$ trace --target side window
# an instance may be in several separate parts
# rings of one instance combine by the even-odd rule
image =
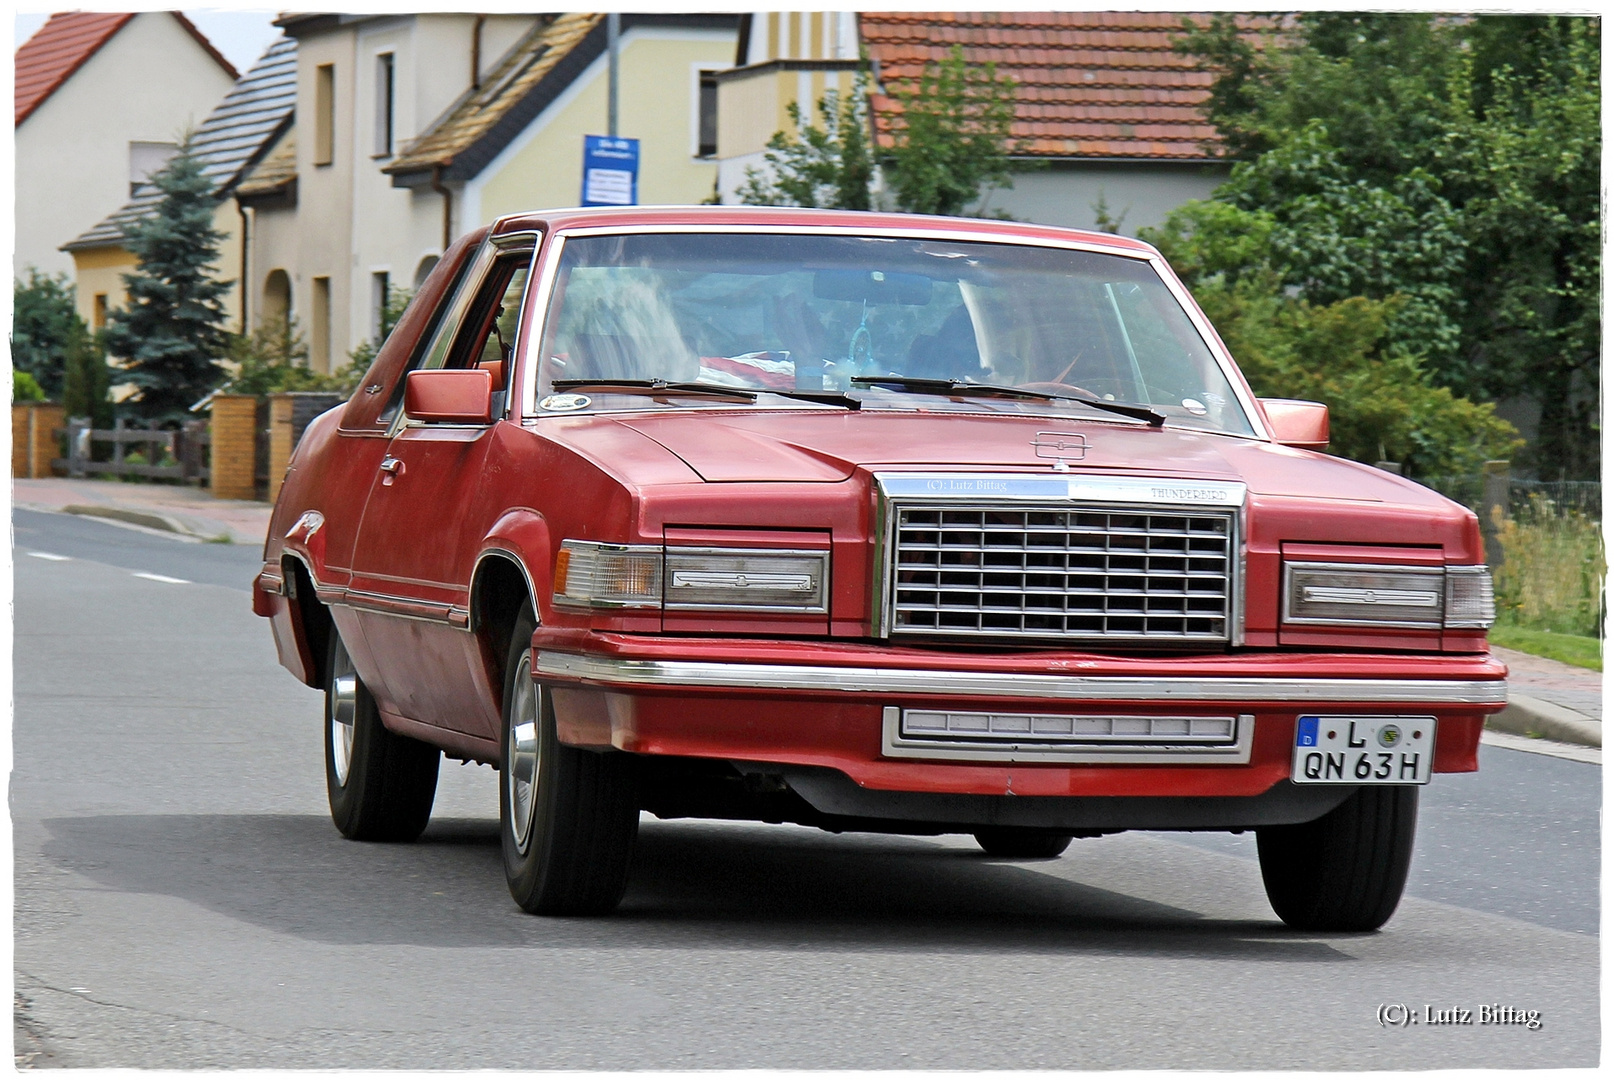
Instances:
[[[493,371],[496,389],[502,388],[505,366],[511,358],[532,257],[531,251],[516,255],[499,257],[483,282],[443,366],[454,368],[487,367]]]
[[[508,368],[533,253],[531,249],[502,254],[484,262],[462,286],[446,310],[430,342],[409,370],[484,368],[490,371],[496,395],[494,414],[501,414],[509,373]],[[395,400],[383,417],[392,421],[401,409],[404,375],[399,382]]]

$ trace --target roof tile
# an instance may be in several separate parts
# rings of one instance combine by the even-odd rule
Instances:
[[[1207,160],[1218,137],[1200,110],[1208,95],[1213,76],[1197,69],[1195,60],[1174,51],[1186,15],[1200,22],[1208,16],[1179,12],[863,12],[859,17],[861,39],[886,85],[918,77],[928,63],[943,61],[957,43],[971,65],[995,64],[998,74],[1016,81],[1016,117],[1010,130],[1033,156]],[[888,143],[901,105],[887,94],[872,96],[877,132]],[[1270,20],[1248,17],[1252,33]]]
[[[289,122],[296,102],[296,41],[281,36],[234,86],[192,135],[191,148],[221,197],[234,188]],[[122,243],[128,225],[152,211],[161,194],[148,185],[122,208],[64,246],[64,250],[98,247]]]
[[[573,13],[542,21],[509,51],[477,90],[469,91],[438,120],[382,170],[394,174],[448,165],[496,124],[606,17],[598,13]]]
[[[133,17],[132,13],[70,12],[55,14],[16,51],[15,58],[15,125],[19,125],[107,41]]]

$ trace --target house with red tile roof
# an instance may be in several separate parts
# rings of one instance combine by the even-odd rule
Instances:
[[[238,74],[197,29],[178,12],[70,12],[53,15],[15,54],[15,274],[34,266],[51,273],[73,271],[73,260],[59,248],[126,203],[144,180],[168,160],[183,131],[199,122],[231,88]]]
[[[1092,228],[1101,210],[1127,233],[1160,222],[1171,209],[1189,199],[1206,197],[1228,174],[1216,151],[1216,135],[1201,112],[1212,78],[1172,47],[1182,32],[1182,12],[772,12],[743,16],[735,68],[718,75],[718,154],[723,201],[737,201],[747,169],[763,167],[766,139],[789,126],[788,105],[799,101],[805,114],[816,117],[816,103],[827,89],[848,94],[863,56],[870,73],[869,113],[875,141],[889,146],[902,108],[893,92],[960,47],[970,65],[990,65],[1017,84],[1012,135],[1028,168],[1016,173],[1012,190],[991,192],[983,209],[1043,223]]]

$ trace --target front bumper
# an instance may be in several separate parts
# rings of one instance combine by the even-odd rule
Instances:
[[[1296,717],[1304,713],[1435,716],[1437,720],[1435,771],[1473,771],[1484,716],[1506,705],[1505,667],[1487,655],[1259,653],[1184,657],[1111,657],[1069,652],[984,653],[855,644],[656,637],[541,628],[535,637],[534,677],[550,687],[563,742],[650,754],[834,769],[867,789],[962,795],[1245,797],[1260,795],[1288,778]],[[1098,735],[1055,742],[1011,735],[916,738],[902,729],[903,717],[948,715],[1053,723]],[[1194,739],[1181,734],[1192,722],[1218,721],[1219,738]]]

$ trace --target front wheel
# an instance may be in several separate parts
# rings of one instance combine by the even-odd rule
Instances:
[[[374,698],[357,674],[339,633],[332,627],[327,667],[325,745],[328,797],[333,820],[342,835],[354,840],[411,841],[419,836],[429,822],[440,766],[440,751],[434,746],[387,731],[382,723]]]
[[[500,812],[503,859],[510,893],[523,909],[533,914],[570,915],[602,914],[615,908],[625,892],[639,814],[631,756],[617,752],[598,753],[559,744],[552,704],[544,687],[532,680],[532,637],[537,624],[529,609],[517,620],[507,658],[503,716],[503,754],[500,783]]]
[[[1413,849],[1419,790],[1412,786],[1362,787],[1333,811],[1310,823],[1257,828],[1257,847],[1264,885],[1273,909],[1284,922],[1299,930],[1364,932],[1379,929],[1396,909],[1405,885]]]

